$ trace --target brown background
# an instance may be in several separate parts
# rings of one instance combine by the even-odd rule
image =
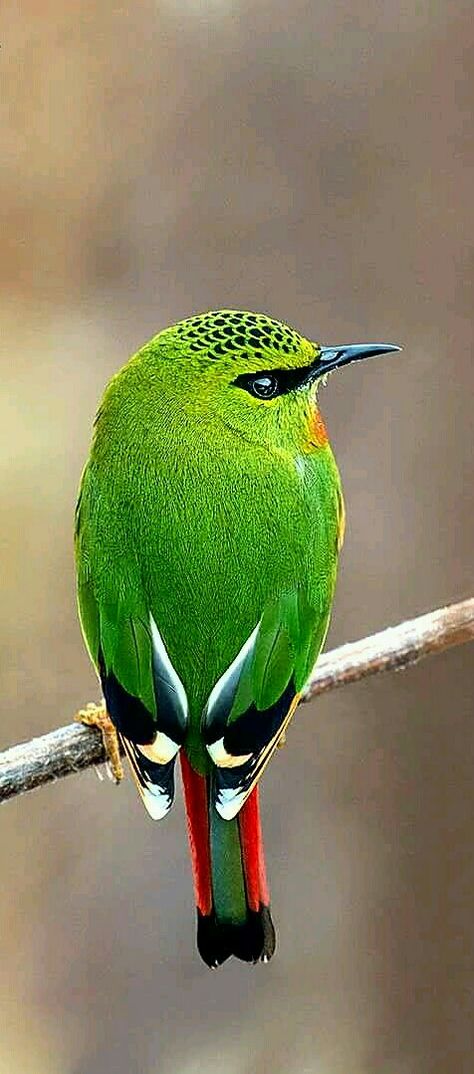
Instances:
[[[268,311],[327,343],[378,339],[402,342],[404,354],[333,377],[322,403],[344,478],[349,520],[330,643],[353,638],[471,592],[474,531],[472,396],[472,171],[469,76],[474,69],[472,3],[269,0],[167,0],[126,5],[77,0],[5,4],[1,21],[1,336],[0,428],[1,656],[1,742],[6,745],[66,721],[78,705],[97,694],[76,621],[71,536],[75,493],[98,397],[107,378],[138,345],[166,323],[208,307],[229,306]],[[270,966],[253,969],[234,963],[211,975],[194,951],[194,912],[181,804],[160,827],[146,821],[129,782],[119,792],[90,772],[6,805],[1,813],[0,1070],[37,1074],[195,1074],[261,1074],[427,1074],[472,1071],[474,958],[472,650],[465,646],[402,675],[368,681],[301,710],[283,751],[265,776],[263,816],[280,950]]]

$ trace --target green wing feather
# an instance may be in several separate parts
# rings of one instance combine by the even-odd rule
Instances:
[[[266,603],[258,626],[212,691],[203,715],[202,729],[205,742],[216,769],[213,785],[216,808],[224,818],[230,819],[237,814],[262,774],[294,713],[302,690],[323,647],[328,630],[336,576],[338,553],[342,543],[344,523],[344,506],[338,479],[330,489],[330,501],[336,508],[335,513],[328,512],[327,544],[308,575],[308,584],[296,585]]]
[[[78,583],[77,589],[80,620],[89,652],[100,676],[108,711],[121,735],[140,792],[148,810],[153,817],[163,817],[172,803],[174,788],[172,770],[175,756],[183,742],[186,722],[184,689],[168,660],[154,646],[152,623],[140,579],[131,575],[130,558],[123,570],[116,563],[113,570],[104,566],[100,556],[93,556],[96,517],[91,527],[90,511],[94,509],[93,482],[87,469],[84,474],[77,508],[75,541]],[[145,754],[140,747],[148,747]]]
[[[106,673],[113,673],[124,690],[142,701],[149,710],[152,717],[156,717],[156,705],[153,686],[151,633],[149,625],[149,613],[139,577],[133,575],[129,558],[122,568],[120,564],[108,564],[99,553],[97,534],[100,511],[100,496],[94,481],[93,469],[89,464],[83,474],[76,512],[75,545],[77,572],[77,592],[80,621],[91,658],[98,671],[102,666]]]
[[[299,587],[289,593],[285,593],[267,605],[251,644],[240,661],[240,654],[211,693],[203,718],[203,732],[210,755],[217,769],[213,783],[216,807],[223,817],[230,820],[239,811],[266,767],[295,710],[302,689],[324,643],[329,624],[331,603],[329,599],[324,608],[313,606],[304,589]]]

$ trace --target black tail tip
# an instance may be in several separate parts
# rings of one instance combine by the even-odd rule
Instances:
[[[237,925],[222,923],[217,920],[214,911],[205,916],[197,909],[197,945],[200,956],[210,968],[216,968],[232,956],[249,963],[268,962],[274,954],[276,943],[276,935],[269,907],[262,905],[258,911],[249,911],[245,923]]]

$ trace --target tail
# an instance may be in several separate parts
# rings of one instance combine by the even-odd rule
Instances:
[[[236,818],[230,821],[221,818],[211,803],[210,778],[201,776],[194,771],[182,750],[181,763],[198,919],[197,944],[201,957],[212,968],[220,965],[232,955],[246,962],[270,961],[275,949],[275,932],[270,912],[259,811],[258,786],[254,789]]]

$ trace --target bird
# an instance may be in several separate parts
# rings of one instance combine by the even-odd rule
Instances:
[[[152,819],[162,819],[175,799],[175,759],[180,759],[197,915],[197,948],[204,962],[213,969],[233,956],[247,963],[269,962],[276,945],[262,839],[258,783],[290,723],[328,632],[345,521],[341,481],[317,398],[329,373],[351,363],[400,350],[395,344],[321,345],[267,314],[232,310],[217,310],[194,315],[158,332],[110,379],[96,415],[89,457],[82,474],[76,510],[75,547],[79,617],[85,642],[101,684],[104,702],[83,715],[122,745],[142,801]]]

